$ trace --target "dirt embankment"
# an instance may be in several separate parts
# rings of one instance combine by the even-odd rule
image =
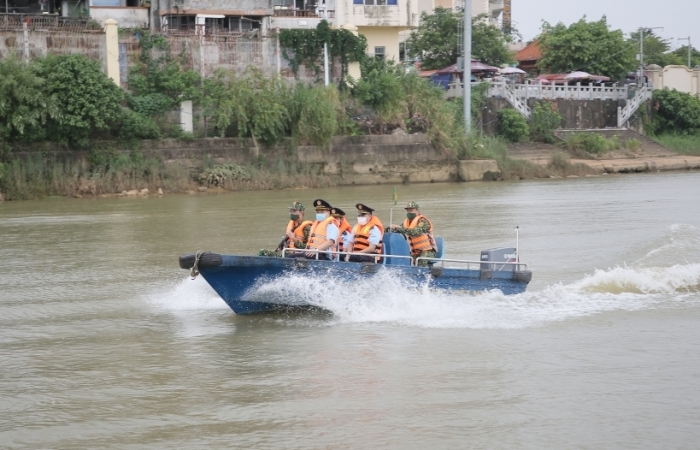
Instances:
[[[571,163],[580,163],[589,166],[597,173],[618,173],[687,170],[700,170],[700,156],[680,155],[637,133],[624,130],[615,134],[623,145],[629,139],[634,139],[639,143],[639,147],[635,149],[628,149],[624,148],[607,152],[600,156],[586,155],[583,151],[576,154],[556,145],[537,143],[513,144],[508,147],[510,158],[525,160],[543,166],[548,164],[552,159],[552,155],[556,153],[567,153],[571,159]]]

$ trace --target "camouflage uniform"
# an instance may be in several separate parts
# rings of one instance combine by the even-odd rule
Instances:
[[[282,257],[282,250],[286,245],[286,236],[281,246],[274,250],[260,249],[257,256]],[[297,249],[305,249],[309,239],[311,224],[308,224],[303,230],[303,241],[298,241],[293,243],[293,247]],[[300,202],[293,202],[289,209],[292,211],[304,211],[304,205]],[[299,223],[301,223],[301,219],[299,219]]]
[[[407,228],[402,225],[393,231],[403,235],[407,238],[430,233],[430,223],[424,218],[420,218],[415,228]],[[436,250],[429,250],[420,253],[415,257],[436,257]],[[417,266],[425,267],[430,265],[429,260],[420,260]],[[418,209],[417,203],[410,201],[407,207]]]

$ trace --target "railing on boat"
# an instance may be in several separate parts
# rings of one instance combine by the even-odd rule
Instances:
[[[501,271],[507,266],[513,266],[514,270],[523,270],[527,269],[527,264],[516,262],[513,263],[509,262],[477,261],[430,257],[417,257],[415,263],[416,265],[421,259],[435,263],[440,263],[444,267],[444,262],[467,264],[467,269],[472,269],[471,264],[477,265],[477,269],[481,269],[483,264],[493,267],[491,270]]]
[[[476,269],[481,269],[483,264],[492,267],[488,270],[502,271],[506,267],[513,266],[513,270],[526,270],[528,265],[518,262],[513,263],[507,262],[479,261],[429,257],[419,257],[414,259],[412,256],[398,255],[375,255],[375,260],[382,257],[385,262],[386,258],[409,259],[411,266],[417,266],[418,262],[424,260],[436,264],[440,263],[443,268],[445,262],[453,263],[466,264],[468,270],[472,269],[472,265],[477,265]],[[286,257],[287,253],[315,253],[318,261],[318,254],[327,250],[307,249],[296,249],[284,248],[282,251],[282,257]],[[373,256],[372,254],[356,252],[332,252],[336,256],[330,261],[339,262],[340,255]],[[382,261],[379,265],[386,265]]]

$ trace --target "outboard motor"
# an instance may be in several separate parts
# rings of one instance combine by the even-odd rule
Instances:
[[[482,250],[480,260],[481,262],[480,267],[481,271],[514,271],[517,266],[510,264],[503,264],[506,263],[517,263],[517,255],[516,248],[493,248],[495,249]]]

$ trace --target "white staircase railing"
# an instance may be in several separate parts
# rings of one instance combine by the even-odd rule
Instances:
[[[500,82],[500,90],[503,96],[514,108],[517,111],[528,120],[532,119],[531,118],[531,111],[526,101],[516,95],[515,91],[508,86],[505,82]]]
[[[638,110],[642,103],[652,98],[652,88],[643,85],[636,93],[634,97],[628,101],[624,108],[618,107],[618,113],[617,124],[618,128],[623,128],[635,112]]]

